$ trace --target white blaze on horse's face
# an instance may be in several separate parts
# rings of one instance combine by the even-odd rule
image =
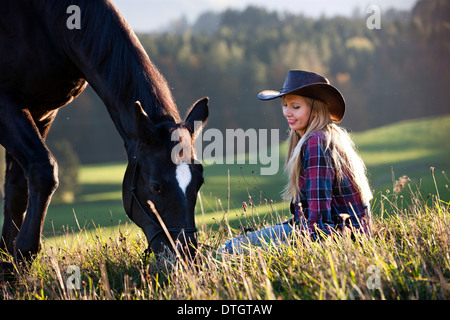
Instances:
[[[186,194],[186,189],[190,183],[192,178],[192,176],[189,165],[184,162],[182,162],[177,165],[176,170],[176,178],[178,182],[180,189],[184,192],[182,193]]]

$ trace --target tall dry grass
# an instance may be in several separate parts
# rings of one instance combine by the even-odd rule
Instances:
[[[176,262],[170,257],[158,260],[152,255],[145,257],[144,252],[147,243],[140,233],[131,234],[128,226],[119,227],[112,236],[105,236],[100,228],[91,234],[84,230],[69,232],[54,245],[47,245],[31,267],[17,276],[14,284],[2,282],[0,290],[1,299],[153,299],[163,300],[214,299],[450,299],[450,204],[440,199],[438,189],[435,195],[424,195],[408,186],[407,181],[394,181],[393,192],[378,193],[373,200],[373,237],[357,236],[354,242],[348,237],[331,237],[321,242],[313,242],[307,237],[296,235],[289,243],[259,247],[250,247],[245,255],[222,256],[217,254],[217,249],[229,237],[230,227],[226,219],[217,222],[218,230],[206,227],[199,231],[199,244],[197,260],[189,265]],[[80,289],[70,289],[67,280],[71,275],[66,272],[71,265],[79,267]],[[395,183],[403,183],[401,187],[395,190]],[[266,222],[260,221],[260,228]]]

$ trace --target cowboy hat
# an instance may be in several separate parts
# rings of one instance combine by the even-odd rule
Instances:
[[[335,123],[339,123],[343,119],[345,112],[345,101],[341,93],[329,83],[328,79],[315,73],[299,70],[290,70],[287,76],[281,91],[269,90],[265,90],[259,93],[257,97],[262,100],[271,100],[289,94],[294,94],[308,97],[320,100],[327,105],[331,120]]]

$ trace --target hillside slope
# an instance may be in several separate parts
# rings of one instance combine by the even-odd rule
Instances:
[[[449,181],[450,173],[450,116],[405,121],[359,133],[352,133],[353,138],[363,159],[367,165],[370,181],[376,197],[379,192],[393,191],[393,181],[406,174],[411,179],[410,186],[415,191],[418,186],[423,196],[437,192],[429,167],[433,167],[441,200],[450,201]],[[78,229],[73,215],[76,215],[81,227],[93,228],[94,224],[104,226],[112,226],[129,221],[123,210],[121,195],[121,184],[126,164],[107,164],[83,166],[80,172],[80,191],[76,196],[75,202],[70,204],[51,204],[43,231],[48,236],[61,232],[63,226]],[[205,184],[201,190],[203,209],[197,204],[196,212],[200,215],[204,212],[222,216],[224,211],[240,213],[243,201],[249,202],[249,196],[256,205],[274,202],[280,214],[288,214],[286,204],[281,204],[280,194],[286,181],[283,166],[285,160],[286,146],[284,142],[280,147],[279,169],[277,174],[272,176],[260,176],[259,171],[260,165],[238,164],[231,165],[221,164],[205,166]],[[402,191],[406,197],[409,188]],[[3,221],[1,212],[0,228]]]
[[[441,192],[441,199],[450,200],[449,190],[445,186],[450,183],[445,175],[450,176],[450,115],[446,116],[404,121],[359,133],[355,133],[353,137],[358,149],[368,168],[372,187],[379,190],[392,187],[392,177],[391,166],[396,178],[405,175],[412,179],[411,184],[423,186],[423,192],[436,192],[431,174],[430,167],[434,167],[434,174]]]

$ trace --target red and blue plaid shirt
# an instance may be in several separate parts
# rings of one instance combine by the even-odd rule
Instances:
[[[319,131],[312,134],[307,140],[302,147],[302,157],[303,173],[300,178],[299,184],[300,188],[300,196],[301,209],[298,203],[294,205],[294,218],[304,229],[309,231],[313,239],[317,239],[317,227],[324,233],[328,235],[337,230],[342,230],[343,226],[343,220],[340,214],[347,214],[350,216],[345,223],[346,226],[351,226],[367,234],[369,226],[366,220],[366,210],[369,210],[368,205],[363,203],[361,196],[348,176],[344,173],[342,181],[338,184],[332,159],[329,150],[325,150],[325,137],[323,133]]]

